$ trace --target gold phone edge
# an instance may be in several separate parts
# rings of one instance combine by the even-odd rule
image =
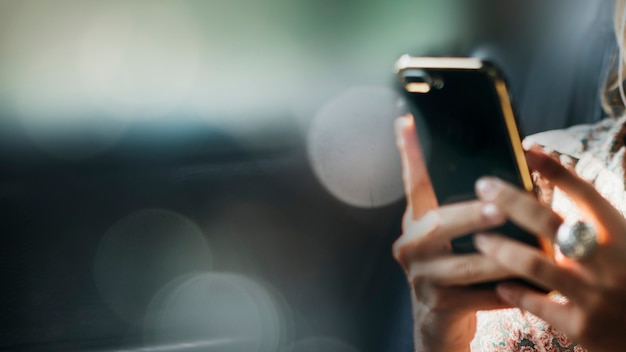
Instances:
[[[534,187],[527,162],[525,157],[522,143],[516,123],[508,90],[505,82],[501,77],[495,76],[494,78],[496,91],[498,95],[508,132],[511,141],[522,182],[526,191],[530,192],[534,191]],[[546,237],[542,236],[538,236],[538,239],[540,246],[547,255],[552,258],[554,257],[554,248],[552,242]]]
[[[495,88],[498,95],[508,134],[511,141],[514,154],[524,189],[529,192],[533,191],[534,187],[524,153],[522,143],[516,123],[508,90],[505,81],[493,70],[489,70],[488,74],[493,77],[495,84]],[[414,68],[448,68],[470,70],[481,70],[485,69],[485,65],[482,60],[474,58],[462,58],[412,57],[408,55],[404,55],[397,60],[395,67],[395,72],[399,74],[402,70]],[[551,241],[542,236],[539,238],[540,246],[549,257],[554,257],[554,249]]]
[[[524,153],[522,143],[516,123],[507,87],[503,80],[500,77],[495,79],[496,90],[501,104],[501,108],[504,116],[510,140],[511,140],[514,153],[524,188],[531,193],[534,188],[529,170]]]
[[[507,86],[503,79],[493,70],[488,70],[487,74],[493,78],[507,129],[521,178],[523,186],[527,191],[532,192],[534,187],[532,181],[526,161],[515,119],[511,103]],[[472,70],[481,70],[486,68],[485,64],[482,60],[475,58],[435,57],[412,57],[405,54],[397,60],[395,67],[397,73],[404,70],[414,68],[418,69],[423,68],[446,68]]]

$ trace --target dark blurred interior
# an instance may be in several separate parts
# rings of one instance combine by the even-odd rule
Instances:
[[[0,274],[0,351],[272,351],[297,352],[412,351],[411,317],[407,283],[391,256],[391,244],[400,233],[400,221],[404,208],[399,159],[396,155],[392,128],[397,98],[393,89],[392,63],[401,55],[477,55],[495,61],[505,70],[526,134],[601,119],[599,92],[613,51],[612,0],[526,1],[473,0],[419,1],[332,0],[138,1],[0,0]]]

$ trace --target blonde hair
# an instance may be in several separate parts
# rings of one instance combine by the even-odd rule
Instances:
[[[624,72],[626,69],[626,61],[625,57],[626,51],[626,0],[616,0],[614,19],[614,30],[618,49],[612,60],[612,72],[607,78],[602,99],[602,105],[606,113],[613,117],[621,116],[626,109],[626,94],[624,88]]]

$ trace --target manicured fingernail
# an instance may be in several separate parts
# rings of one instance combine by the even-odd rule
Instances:
[[[490,245],[490,244],[489,240],[487,236],[483,234],[476,234],[474,237],[474,243],[477,248],[478,249],[482,252],[486,251]]]
[[[498,192],[499,186],[499,182],[494,178],[490,178],[484,177],[479,179],[476,183],[476,191],[479,196],[484,200],[493,200],[496,196]]]
[[[495,204],[489,203],[483,206],[481,210],[482,215],[488,220],[495,223],[501,221],[504,217],[502,213],[498,207]]]

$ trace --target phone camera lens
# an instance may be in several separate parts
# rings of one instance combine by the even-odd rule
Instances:
[[[444,87],[444,83],[443,79],[439,78],[434,78],[431,84],[432,87],[436,89],[441,89]]]

